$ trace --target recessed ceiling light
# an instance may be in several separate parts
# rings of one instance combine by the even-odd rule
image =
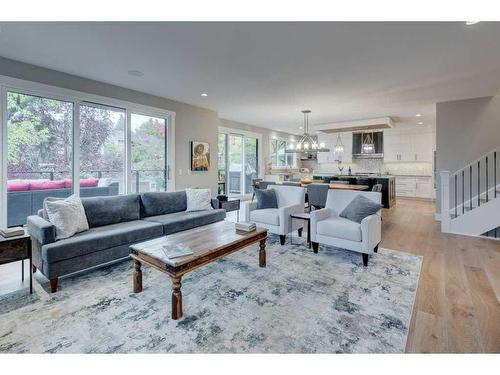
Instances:
[[[425,123],[421,122],[416,123],[419,125],[423,125]]]
[[[304,128],[302,126],[298,126],[300,127],[298,128],[302,130]]]
[[[466,21],[466,25],[468,26],[476,24],[480,22],[481,21]]]
[[[144,76],[144,73],[142,71],[138,70],[128,70],[128,74],[132,76],[139,77]]]
[[[201,95],[201,97],[208,97],[208,94],[206,92],[202,92]]]
[[[418,113],[414,116],[419,117],[423,116],[419,113]]]

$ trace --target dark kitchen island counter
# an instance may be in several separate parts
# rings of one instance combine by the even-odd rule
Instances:
[[[321,180],[326,183],[338,181],[348,181],[352,185],[368,185],[370,191],[375,184],[382,184],[382,203],[385,208],[389,208],[396,204],[396,187],[395,176],[389,175],[379,175],[381,176],[373,175],[339,175],[324,173],[315,173],[313,176],[313,180]]]

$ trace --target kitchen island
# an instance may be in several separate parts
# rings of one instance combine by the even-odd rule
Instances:
[[[324,173],[315,173],[313,176],[313,180],[321,180],[326,183],[338,181],[348,181],[352,185],[368,185],[370,191],[375,184],[382,184],[382,203],[385,208],[389,208],[396,204],[396,181],[394,176],[388,175],[375,175],[367,174],[345,175],[339,175]]]

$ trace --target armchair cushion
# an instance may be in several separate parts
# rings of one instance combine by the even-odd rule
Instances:
[[[344,209],[339,216],[350,220],[359,223],[366,217],[377,213],[383,206],[366,197],[362,195],[357,195]]]
[[[280,222],[279,219],[279,210],[276,208],[269,208],[267,209],[260,209],[254,210],[250,212],[250,220],[255,222],[278,226]]]
[[[317,222],[317,233],[324,236],[339,238],[358,242],[362,242],[362,233],[360,224],[350,220],[340,217],[332,216],[324,220]]]
[[[264,190],[258,189],[255,192],[257,203],[257,208],[258,210],[263,209],[274,209],[278,208],[278,202],[275,190],[273,189],[268,189]]]

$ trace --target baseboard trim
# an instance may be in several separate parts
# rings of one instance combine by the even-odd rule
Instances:
[[[463,233],[454,232],[450,232],[446,234],[448,234],[464,236],[468,237],[472,237],[489,240],[500,241],[500,238],[484,236],[485,235],[478,235]]]

